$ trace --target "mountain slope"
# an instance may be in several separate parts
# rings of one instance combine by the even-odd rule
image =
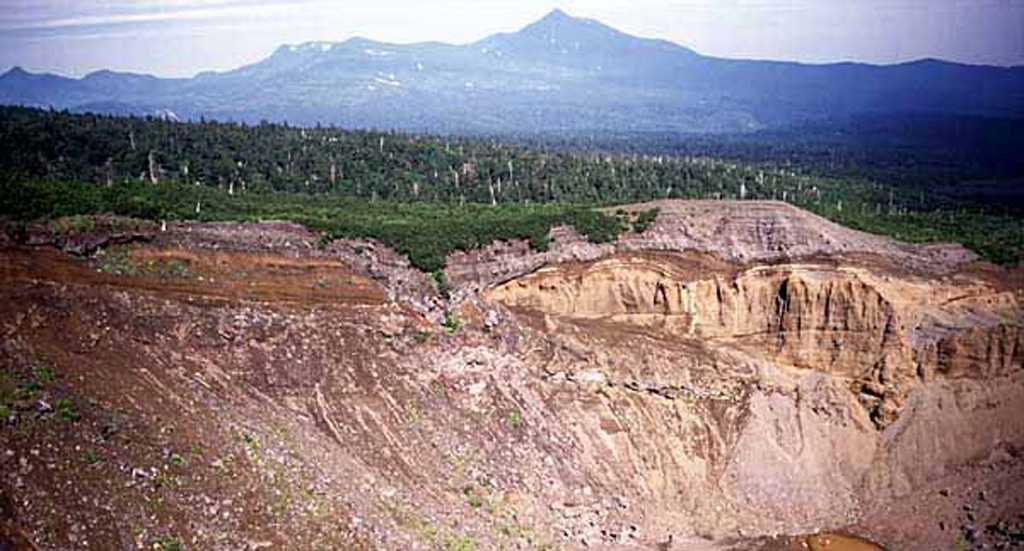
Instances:
[[[0,77],[0,102],[80,110],[153,113],[168,109],[187,117],[211,117],[243,121],[282,120],[303,124],[321,123],[434,131],[509,132],[621,130],[692,132],[734,132],[789,125],[796,122],[882,112],[916,112],[1003,117],[1024,117],[1024,68],[970,66],[931,60],[888,66],[846,63],[823,65],[711,58],[669,41],[633,37],[593,20],[576,18],[557,10],[515,33],[500,33],[466,45],[431,43],[394,45],[356,37],[341,43],[321,42],[282,46],[264,61],[222,73],[203,73],[191,79],[164,79],[103,71],[77,80],[51,75],[35,75],[16,67]]]

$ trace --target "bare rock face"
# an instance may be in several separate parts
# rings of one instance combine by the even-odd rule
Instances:
[[[920,360],[921,370],[928,376],[939,376],[951,378],[973,377],[992,378],[1008,374],[1019,368],[1024,362],[1024,332],[1019,324],[1000,323],[990,326],[969,328],[944,337],[932,346],[922,351]]]
[[[611,320],[651,327],[683,336],[737,343],[791,365],[857,378],[898,347],[898,319],[893,304],[855,273],[826,266],[801,266],[785,265],[753,269],[734,274],[728,267],[719,264],[719,271],[693,270],[689,257],[662,255],[650,257],[612,258],[578,269],[549,268],[495,288],[488,296],[507,305],[565,316]]]
[[[971,256],[956,246],[917,247],[845,230],[780,204],[667,202],[653,230],[602,246],[590,245],[565,228],[554,230],[555,244],[542,254],[508,242],[449,258],[450,298],[444,298],[407,261],[376,242],[342,241],[323,246],[316,235],[292,224],[172,224],[149,240],[85,259],[15,240],[0,249],[0,398],[13,396],[0,421],[0,506],[0,534],[35,549],[344,549],[425,550],[541,549],[586,550],[802,549],[822,543],[802,534],[839,529],[896,550],[954,549],[958,541],[997,542],[1024,511],[1024,395],[1022,290],[1019,281],[998,269],[959,264]]]
[[[990,377],[1008,373],[1021,366],[1021,331],[1003,320],[1024,316],[1016,296],[1000,286],[979,281],[970,284],[974,303],[987,302],[985,317],[965,307],[962,300],[952,300],[963,294],[966,282],[935,283],[905,272],[876,272],[869,267],[837,266],[830,263],[781,264],[743,269],[718,261],[686,255],[621,255],[596,262],[550,267],[489,290],[488,297],[516,308],[575,318],[602,319],[644,327],[685,338],[732,345],[780,364],[817,371],[848,379],[881,428],[891,423],[901,407],[909,382],[920,376]],[[960,332],[949,329],[953,321],[964,327]]]
[[[892,239],[853,230],[783,202],[767,201],[724,201],[718,202],[666,200],[627,207],[627,211],[634,212],[657,208],[659,213],[653,228],[641,235],[628,236],[623,240],[626,248],[633,250],[703,251],[742,264],[821,256],[848,256],[868,254],[891,259],[908,266],[939,272],[952,270],[959,264],[975,259],[976,255],[958,245],[942,244],[924,246],[901,243]]]

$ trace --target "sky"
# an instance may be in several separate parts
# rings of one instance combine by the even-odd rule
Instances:
[[[1024,65],[1024,0],[433,0],[87,0],[0,0],[0,72],[16,65],[31,71],[80,76],[99,69],[142,72],[171,77],[191,76],[203,70],[225,70],[264,59],[279,45],[312,41],[342,41],[355,35],[388,42],[440,41],[454,43],[469,43],[496,32],[515,31],[558,7],[575,16],[597,19],[630,34],[670,40],[711,56],[816,62],[853,61],[893,63],[928,57],[978,64]]]

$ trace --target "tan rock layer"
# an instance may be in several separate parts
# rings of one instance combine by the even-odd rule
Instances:
[[[692,255],[620,255],[588,264],[570,264],[544,268],[528,276],[495,287],[487,296],[512,307],[572,318],[601,319],[647,327],[681,338],[694,338],[719,344],[736,346],[784,365],[823,372],[848,379],[880,427],[890,424],[900,408],[908,382],[917,377],[992,377],[1021,368],[1024,347],[1018,323],[1022,315],[1017,299],[982,281],[971,282],[975,303],[986,303],[984,315],[960,302],[946,298],[963,290],[963,283],[924,283],[913,276],[877,273],[869,268],[837,267],[823,263],[767,265],[739,271]]]

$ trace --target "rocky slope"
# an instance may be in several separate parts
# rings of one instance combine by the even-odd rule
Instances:
[[[651,231],[592,247],[562,229],[546,253],[532,253],[511,242],[449,258],[450,297],[443,297],[400,257],[374,243],[337,242],[320,249],[316,235],[289,224],[171,225],[121,237],[92,256],[74,258],[15,234],[0,251],[0,374],[4,412],[0,437],[0,542],[17,549],[785,549],[855,549],[799,535],[833,529],[868,538],[891,549],[930,549],[1019,542],[1024,501],[1024,381],[1020,274],[968,262],[970,254],[955,246],[916,247],[846,230],[779,203],[661,203],[662,214]],[[35,234],[35,242],[74,246],[81,236]]]

